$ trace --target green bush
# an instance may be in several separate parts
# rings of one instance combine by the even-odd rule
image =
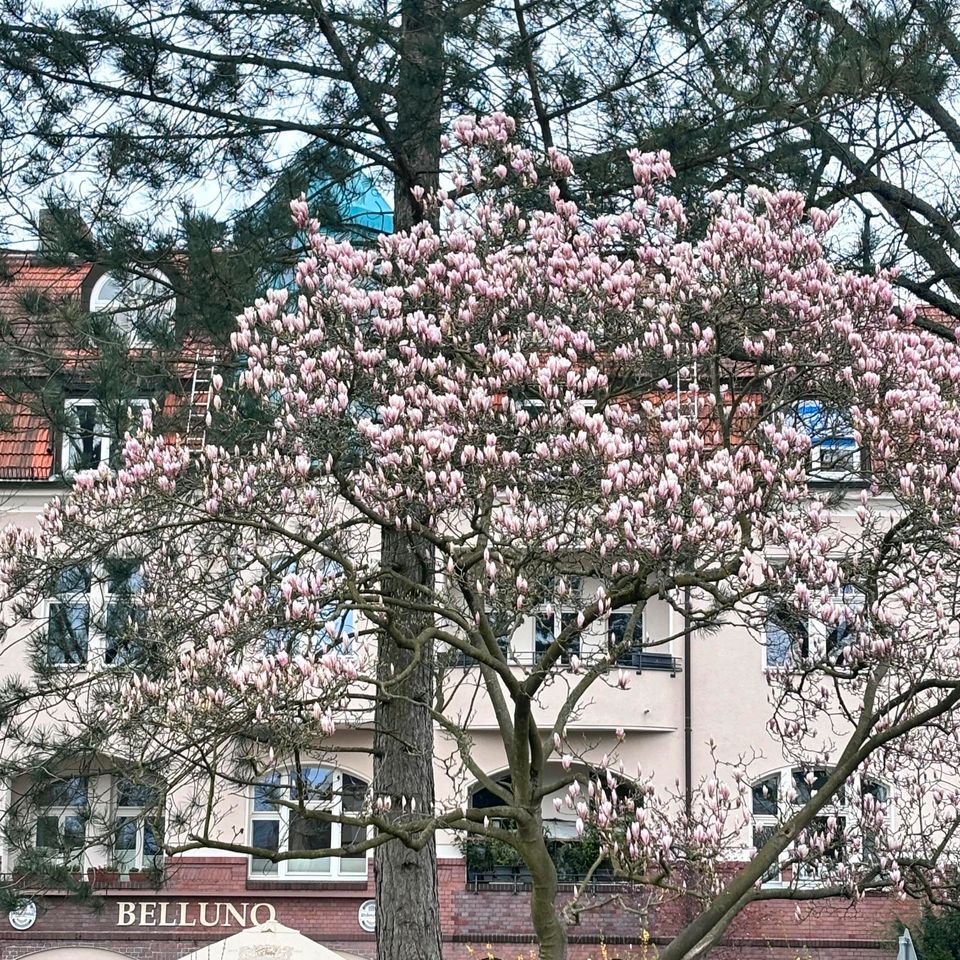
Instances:
[[[557,869],[559,880],[583,878],[593,865],[600,853],[599,835],[594,828],[589,826],[580,840],[548,840],[548,849]],[[460,841],[459,846],[464,855],[469,873],[491,873],[498,867],[519,868],[518,873],[522,876],[529,875],[520,855],[512,846],[497,838],[477,838],[468,836]],[[598,872],[608,877],[612,869],[606,863]]]
[[[944,909],[938,913],[926,907],[918,926],[910,931],[920,960],[960,960],[960,910]]]

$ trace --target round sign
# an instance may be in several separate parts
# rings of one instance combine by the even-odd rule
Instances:
[[[9,923],[15,930],[24,931],[32,927],[37,918],[37,906],[33,901],[28,901],[23,903],[15,909],[9,912],[8,917]]]
[[[367,932],[374,932],[376,928],[376,902],[372,899],[368,899],[361,904],[358,911],[358,921],[361,928]]]

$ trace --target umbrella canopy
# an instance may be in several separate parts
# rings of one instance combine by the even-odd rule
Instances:
[[[897,960],[918,960],[916,951],[908,928],[905,928],[899,939],[899,948]]]
[[[184,956],[181,960],[248,960],[252,958],[268,958],[272,960],[350,960],[347,956],[323,946],[303,935],[298,931],[285,926],[273,919],[263,924],[246,929],[225,939]]]

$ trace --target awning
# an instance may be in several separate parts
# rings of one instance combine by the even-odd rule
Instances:
[[[905,928],[899,939],[899,948],[897,960],[917,960],[917,955],[909,929]]]
[[[251,957],[267,957],[271,960],[362,960],[354,955],[334,951],[308,938],[296,930],[285,926],[273,919],[263,924],[246,929],[234,935],[184,956],[180,960],[246,960]]]

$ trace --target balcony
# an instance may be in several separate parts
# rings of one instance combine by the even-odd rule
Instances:
[[[682,689],[678,677],[684,668],[682,659],[655,649],[627,651],[616,663],[605,662],[605,668],[580,700],[580,704],[568,724],[571,730],[613,730],[619,728],[641,732],[672,732],[682,723]],[[498,722],[489,697],[476,695],[486,682],[479,671],[477,661],[456,651],[450,650],[438,656],[450,697],[449,707],[453,714],[462,713],[462,726],[477,731],[498,729]],[[549,727],[579,680],[595,661],[595,650],[583,650],[580,669],[574,674],[569,656],[561,659],[545,678],[534,699],[533,710],[537,723]],[[535,664],[538,655],[529,650],[509,653],[508,662],[514,675],[529,673]]]

